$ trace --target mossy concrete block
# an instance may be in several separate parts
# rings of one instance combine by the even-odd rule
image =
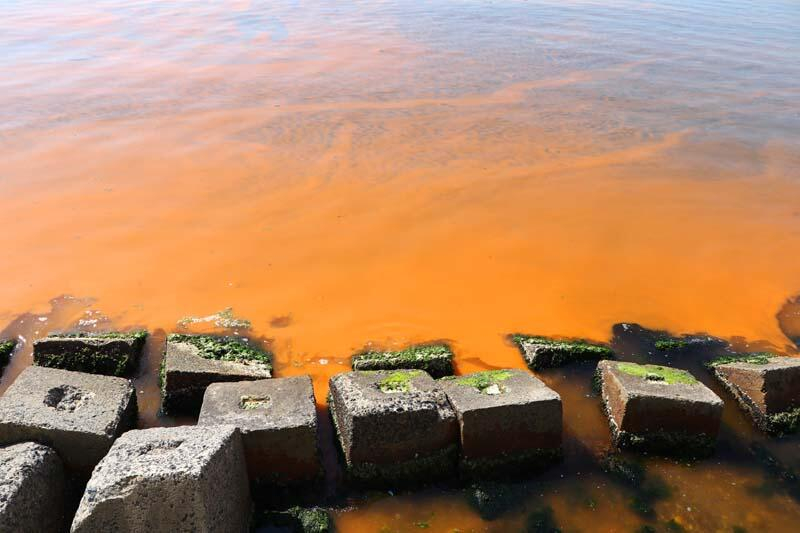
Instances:
[[[28,442],[0,448],[0,533],[57,533],[63,530],[65,478],[62,463],[54,449],[32,442]]]
[[[528,467],[542,466],[551,461],[560,454],[562,439],[562,403],[559,395],[527,371],[509,369],[481,372],[464,376],[444,378],[439,381],[458,417],[462,453],[460,468],[463,474],[485,477],[495,474],[501,475],[523,471]]]
[[[614,354],[611,349],[603,345],[590,343],[582,340],[556,340],[543,337],[518,334],[514,334],[510,337],[518,347],[530,369],[537,370],[563,366],[574,362],[591,361],[614,358]]]
[[[769,356],[762,359],[735,361],[712,365],[712,369],[716,377],[731,393],[742,407],[750,413],[758,427],[770,433],[796,432],[800,415],[800,358]]]
[[[600,361],[598,368],[603,403],[608,416],[614,442],[619,448],[630,448],[666,454],[704,455],[710,453],[713,449],[719,429],[723,410],[723,402],[714,392],[683,370],[653,365],[640,365],[624,362]]]
[[[373,485],[415,484],[452,475],[455,471],[457,457],[458,425],[455,414],[439,384],[422,370],[401,370],[396,371],[352,372],[337,375],[331,378],[329,404],[338,440],[345,458],[348,474],[352,481]]]
[[[95,469],[89,481],[72,524],[72,533],[108,531],[121,532],[248,532],[252,508],[240,431],[233,426],[184,426],[130,431],[118,439],[107,455]]]
[[[230,337],[218,337],[203,335],[171,335],[167,338],[166,349],[161,371],[162,403],[162,411],[169,414],[178,413],[197,413],[201,407],[206,388],[212,383],[267,379],[272,376],[271,354],[258,350],[243,339]]]
[[[253,381],[211,384],[206,390],[198,422],[202,426],[228,424],[237,426],[242,433],[250,480],[282,484],[312,481],[321,475],[321,465],[317,442],[317,414],[313,387],[310,376],[293,377]]]
[[[366,371],[381,370],[416,369],[425,371],[435,378],[446,376],[453,374],[453,352],[447,344],[425,344],[421,345],[414,345],[399,351],[369,351],[358,353],[351,358],[352,369]]]
[[[68,468],[82,474],[88,474],[106,453],[118,436],[135,425],[137,413],[135,390],[127,379],[33,366],[25,369],[0,398],[0,445],[29,441],[39,442],[55,449]]]
[[[0,339],[0,373],[10,360],[12,354],[17,345],[17,341],[13,339]]]
[[[143,349],[147,335],[145,331],[135,332],[103,333],[54,333],[33,342],[33,363],[39,366],[120,377],[130,375],[135,371]]]

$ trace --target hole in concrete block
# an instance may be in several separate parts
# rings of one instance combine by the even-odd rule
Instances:
[[[150,456],[155,455],[160,455],[168,453],[182,445],[184,440],[179,439],[173,440],[166,440],[150,443],[141,449],[141,455],[146,455]]]
[[[94,397],[94,393],[77,388],[70,385],[62,385],[50,389],[46,394],[44,401],[45,405],[60,411],[67,411],[72,412],[86,404]]]
[[[267,408],[270,404],[270,400],[268,396],[253,396],[250,395],[246,396],[241,396],[240,401],[239,408],[245,410],[250,410]]]

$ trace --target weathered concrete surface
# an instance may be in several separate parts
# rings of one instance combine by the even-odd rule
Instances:
[[[43,445],[31,442],[27,442],[0,448],[0,533],[57,533],[63,529],[65,480],[62,462],[54,450]]]
[[[646,366],[612,361],[600,361],[598,365],[598,372],[601,383],[603,402],[608,416],[614,442],[618,447],[645,450],[666,454],[703,455],[712,452],[719,430],[723,407],[723,401],[708,388],[686,372],[665,367]],[[685,377],[687,382],[672,382],[657,380],[621,371],[621,365],[639,370],[645,375],[650,367],[676,373],[680,377]]]
[[[536,370],[563,366],[574,362],[589,361],[614,358],[614,352],[608,347],[579,340],[555,340],[542,337],[517,334],[513,334],[511,339],[519,348],[529,368]]]
[[[369,351],[356,354],[351,358],[351,363],[354,370],[361,370],[365,371],[376,370],[416,369],[423,370],[435,378],[446,376],[453,374],[453,352],[447,344],[421,344],[411,346],[403,350],[397,351]]]
[[[232,426],[195,427],[185,426],[130,431],[118,439],[110,451],[93,472],[72,524],[72,532],[91,533],[103,531],[126,532],[244,532],[248,530],[251,513],[251,503],[240,431]]]
[[[321,475],[321,466],[317,443],[317,414],[313,387],[310,376],[293,377],[254,381],[212,384],[207,388],[198,422],[200,426],[228,424],[237,426],[242,433],[246,459],[251,481],[263,481],[281,484],[288,484],[314,480]]]
[[[427,373],[419,370],[403,371],[350,372],[333,376],[330,381],[329,407],[351,480],[374,485],[417,483],[452,475],[455,471],[457,457],[458,425],[454,412],[441,388]]]
[[[732,394],[743,408],[750,413],[757,425],[767,432],[776,433],[796,431],[798,414],[793,411],[800,409],[800,358],[774,356],[766,358],[764,363],[742,362],[723,363],[712,367],[714,374]]]
[[[209,384],[220,382],[232,382],[248,380],[258,380],[270,378],[272,374],[272,366],[258,360],[225,360],[227,347],[237,347],[227,339],[220,338],[220,344],[216,353],[212,357],[204,356],[202,350],[197,345],[184,341],[190,336],[170,336],[167,341],[162,371],[162,412],[167,413],[197,413],[201,407],[205,391]],[[212,339],[208,335],[201,338]]]
[[[503,475],[530,467],[542,466],[559,456],[562,439],[562,405],[560,396],[541,381],[526,371],[508,369],[483,372],[469,375],[443,379],[439,381],[456,413],[459,422],[462,455],[460,465],[462,473],[483,477],[493,474]]]
[[[25,369],[0,398],[0,445],[29,441],[35,441],[54,448],[69,469],[88,474],[107,452],[116,438],[125,431],[135,425],[137,413],[135,390],[127,379],[67,371],[33,366]]]
[[[90,373],[122,377],[131,374],[135,371],[147,337],[147,332],[138,331],[123,333],[71,333],[63,334],[55,333],[33,342],[33,353],[34,365]]]

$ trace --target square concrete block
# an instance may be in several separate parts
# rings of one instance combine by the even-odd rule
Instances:
[[[263,379],[272,377],[271,354],[257,348],[244,339],[237,337],[223,337],[207,335],[188,335],[174,334],[167,337],[166,349],[161,371],[162,403],[162,411],[169,414],[178,413],[196,413],[200,410],[206,388],[213,383]]]
[[[379,370],[416,369],[423,370],[435,378],[446,376],[453,374],[453,352],[447,344],[421,344],[412,346],[399,351],[368,351],[359,353],[353,356],[351,360],[353,369],[366,371]]]
[[[116,376],[120,377],[130,375],[135,371],[148,334],[142,330],[134,332],[88,333],[55,333],[33,342],[33,353],[34,365],[97,374]]]
[[[0,445],[32,440],[54,448],[68,468],[87,475],[106,453],[118,436],[135,425],[137,412],[135,391],[131,383],[126,379],[38,367],[28,367],[20,374],[0,399]]]
[[[413,484],[452,475],[455,470],[457,457],[458,425],[454,412],[441,388],[428,374],[420,370],[399,370],[397,371],[352,372],[336,375],[330,379],[329,406],[350,479],[354,481],[374,485]]]
[[[601,361],[598,365],[598,376],[601,382],[603,402],[608,416],[614,442],[617,446],[651,451],[671,455],[705,455],[713,450],[721,422],[723,402],[716,394],[686,371],[655,365],[641,365],[625,362]]]
[[[539,370],[545,368],[551,368],[563,366],[574,362],[591,361],[614,358],[614,352],[609,348],[602,345],[589,343],[581,340],[558,340],[537,336],[514,334],[510,338],[517,345],[527,364],[533,370]]]
[[[459,422],[462,456],[460,465],[463,474],[484,476],[494,474],[501,475],[545,465],[560,455],[562,436],[562,403],[559,395],[527,371],[515,370],[494,370],[462,376],[441,379],[440,383],[456,413]]]
[[[309,376],[292,377],[264,380],[212,384],[206,390],[199,418],[198,425],[203,426],[227,424],[235,425],[242,433],[250,480],[282,484],[290,484],[315,480],[322,473],[317,444],[317,411],[312,382]]]
[[[712,363],[712,368],[715,375],[732,394],[743,408],[750,413],[757,425],[765,431],[772,433],[785,433],[797,431],[800,414],[800,359],[796,358],[775,356],[771,354],[755,354],[743,357],[738,361],[729,361],[716,364]]]
[[[0,533],[59,533],[63,528],[65,479],[62,462],[54,450],[45,446],[31,442],[27,442],[0,448]]]
[[[246,532],[249,528],[252,506],[240,433],[234,426],[184,426],[131,431],[120,437],[92,474],[72,524],[72,533],[118,532],[122,533],[159,532]]]

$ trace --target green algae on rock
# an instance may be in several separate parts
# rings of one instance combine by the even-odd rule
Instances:
[[[167,338],[166,349],[160,372],[162,399],[162,413],[199,412],[206,388],[212,383],[266,379],[272,377],[272,353],[257,348],[241,337],[204,335],[170,334]]]
[[[769,363],[771,358],[781,356],[770,352],[754,352],[752,353],[738,353],[722,356],[706,363],[707,367],[712,369],[717,366],[732,363],[745,363],[761,365],[765,365]]]
[[[319,507],[309,507],[307,508],[296,506],[283,511],[268,511],[263,514],[263,518],[258,525],[270,528],[285,528],[294,533],[329,533],[334,531],[334,527],[333,522],[328,511]]]
[[[351,362],[353,370],[386,370],[409,369],[424,370],[433,377],[437,378],[453,374],[453,354],[451,349],[447,344],[439,343],[414,345],[399,351],[382,351],[368,350],[352,355]]]
[[[52,333],[44,338],[33,341],[33,355],[34,365],[88,373],[123,377],[132,374],[135,370],[142,352],[148,333],[144,331],[133,331],[129,332],[86,332]]]
[[[401,370],[392,372],[378,382],[377,386],[383,393],[409,392],[411,387],[411,382],[413,378],[421,374],[421,371],[411,370]]]
[[[559,367],[575,362],[614,359],[614,352],[606,346],[581,340],[557,340],[544,337],[521,334],[513,334],[509,337],[518,347],[531,370]]]
[[[449,376],[442,378],[442,380],[451,381],[459,385],[473,388],[484,394],[501,394],[503,391],[502,386],[502,382],[512,377],[512,372],[508,370],[489,370],[464,376]]]
[[[9,362],[11,355],[16,347],[17,341],[13,339],[9,340],[0,340],[0,371]]]
[[[643,378],[649,381],[660,381],[669,384],[674,384],[678,383],[687,384],[692,384],[697,383],[697,379],[692,376],[689,372],[679,369],[657,365],[647,364],[643,365],[621,362],[616,366],[620,371],[629,375]]]

